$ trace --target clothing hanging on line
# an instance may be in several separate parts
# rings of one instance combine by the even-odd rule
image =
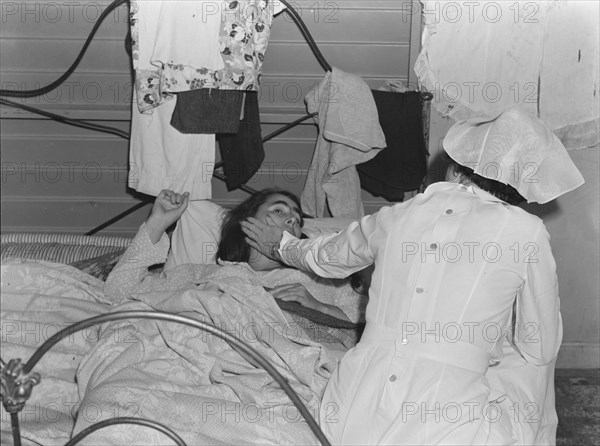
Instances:
[[[378,111],[379,121],[385,135],[387,146],[372,159],[357,166],[361,187],[376,196],[381,196],[389,201],[403,201],[405,192],[418,189],[427,173],[427,152],[423,135],[422,100],[420,92],[413,91],[400,93],[386,91],[372,90],[372,94]]]
[[[216,133],[216,138],[218,142],[225,175],[225,181],[229,191],[233,190],[247,182],[259,169],[265,157],[261,129],[257,91],[207,90],[201,89],[177,94],[177,100],[171,121],[171,125],[183,133]]]
[[[243,117],[243,107],[245,92],[237,90],[200,89],[176,93],[176,104],[170,121],[171,125],[182,133],[191,134],[198,134],[235,133],[239,130],[240,121]]]
[[[234,133],[218,133],[216,137],[218,142],[225,175],[225,182],[228,190],[230,191],[245,183],[257,172],[265,158],[260,122],[260,117],[257,92],[250,91],[245,93],[245,98],[243,112],[243,118],[238,125],[238,131]]]
[[[164,188],[180,192],[188,191],[192,200],[212,198],[212,175],[214,167],[216,142],[214,134],[182,134],[169,124],[175,103],[175,100],[167,100],[151,114],[141,114],[135,105],[132,109],[131,128],[131,136],[129,148],[129,164],[128,185],[139,192],[155,196]]]
[[[135,85],[130,144],[130,158],[134,168],[130,174],[129,186],[145,194],[156,195],[161,189],[168,188],[180,192],[189,191],[191,200],[212,198],[211,183],[216,147],[214,134],[183,134],[170,125],[172,119],[181,124],[180,110],[175,115],[177,94],[193,90],[202,89],[256,92],[259,87],[260,73],[269,36],[273,14],[283,9],[278,3],[253,0],[230,2],[194,1],[131,1],[132,60],[135,73]],[[251,154],[244,157],[255,160],[256,145],[244,148]],[[240,141],[251,141],[241,134]]]
[[[310,113],[318,111],[318,119],[319,133],[313,157],[301,198],[302,207],[304,212],[317,218],[327,216],[327,210],[335,217],[348,217],[359,218],[364,215],[359,178],[354,166],[372,158],[377,154],[377,148],[383,148],[386,144],[385,137],[378,120],[377,109],[368,85],[359,77],[333,67],[332,72],[328,72],[319,85],[311,90],[306,96],[307,108]]]
[[[164,100],[164,95],[203,88],[212,89],[255,91],[259,89],[261,71],[269,38],[273,15],[284,8],[263,0],[244,0],[227,2],[199,1],[166,1],[152,0],[132,2],[131,32],[133,41],[132,54],[135,71],[135,87],[139,94],[137,100],[140,111],[147,111],[160,105]],[[144,47],[151,51],[143,57],[141,53]]]

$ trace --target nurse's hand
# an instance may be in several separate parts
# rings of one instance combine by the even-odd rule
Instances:
[[[284,229],[276,224],[268,215],[265,223],[253,217],[249,217],[241,223],[242,230],[246,236],[246,241],[249,245],[268,257],[275,260],[280,260],[277,250],[280,242],[283,235]]]
[[[162,190],[156,198],[149,217],[146,222],[146,229],[150,238],[153,243],[157,243],[169,226],[176,222],[187,208],[189,199],[189,193],[178,194],[170,190]]]

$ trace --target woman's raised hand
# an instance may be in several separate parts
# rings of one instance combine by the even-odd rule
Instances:
[[[166,229],[178,220],[187,208],[189,199],[189,193],[187,192],[180,194],[170,190],[162,190],[156,198],[149,217],[146,223],[146,227],[151,240],[154,244],[159,241]]]

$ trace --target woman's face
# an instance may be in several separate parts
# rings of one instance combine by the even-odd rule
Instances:
[[[277,226],[291,233],[296,237],[301,237],[301,224],[302,220],[299,208],[293,200],[286,196],[281,194],[273,194],[259,207],[255,215],[256,218],[264,223],[268,223],[266,219],[267,215],[272,218]]]

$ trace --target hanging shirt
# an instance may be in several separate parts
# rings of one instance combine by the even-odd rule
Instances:
[[[346,73],[334,67],[331,72],[327,72],[323,80],[306,95],[307,108],[310,113],[318,112],[318,120],[319,132],[312,161],[308,171],[304,189],[301,196],[301,202],[304,212],[317,218],[325,216],[328,209],[333,217],[343,217],[360,218],[364,215],[359,178],[355,166],[373,158],[386,144],[385,136],[380,125],[376,105],[368,85],[358,76]]]
[[[485,377],[489,364],[502,363],[502,345],[510,330],[514,305],[517,322],[510,342],[521,357],[533,366],[545,366],[555,360],[562,338],[557,279],[547,231],[540,219],[505,203],[477,187],[441,182],[428,187],[425,192],[406,202],[387,207],[352,224],[340,233],[315,239],[299,240],[285,232],[279,252],[287,264],[331,278],[344,277],[371,264],[375,264],[366,312],[366,328],[359,344],[345,355],[326,388],[321,407],[321,426],[333,444],[513,444],[519,437],[520,425],[532,421],[519,418],[499,404]],[[538,400],[533,403],[542,408],[554,396],[532,392]]]

